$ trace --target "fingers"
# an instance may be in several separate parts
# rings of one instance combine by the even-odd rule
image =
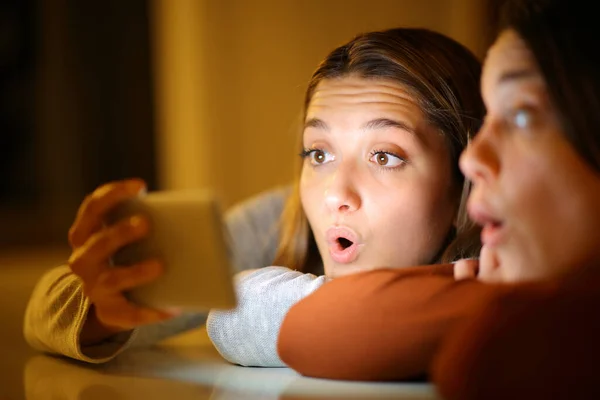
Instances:
[[[124,293],[139,286],[147,284],[159,278],[163,271],[163,265],[158,260],[145,260],[127,267],[110,267],[109,259],[121,248],[146,237],[150,229],[150,222],[141,216],[134,216],[121,220],[110,226],[104,226],[104,221],[108,212],[121,202],[136,196],[145,189],[145,183],[138,178],[104,184],[86,197],[79,209],[74,222],[69,232],[69,239],[73,252],[68,262],[72,272],[81,278],[85,294],[93,305],[94,321],[100,322],[97,330],[103,338],[108,333],[100,327],[110,327],[110,332],[114,332],[114,328],[128,330],[141,325],[155,323],[172,317],[177,314],[176,310],[158,310],[139,306],[128,300]]]
[[[500,264],[495,251],[491,248],[484,245],[481,250],[480,255],[480,270],[479,279],[483,281],[490,282],[495,282],[503,280],[501,276],[502,271],[500,267]]]
[[[181,312],[175,309],[165,310],[160,310],[139,306],[129,301],[123,293],[127,291],[154,281],[161,276],[164,270],[163,265],[157,260],[146,260],[135,265],[124,267],[113,267],[104,269],[92,285],[84,285],[84,291],[94,306],[97,320],[103,325],[126,330],[132,329],[141,325],[156,323],[177,316]]]
[[[110,267],[103,270],[98,276],[92,285],[86,285],[84,288],[85,294],[96,304],[100,303],[104,300],[120,293],[152,282],[162,275],[163,271],[163,265],[157,260],[146,260],[134,265],[123,267]]]
[[[160,322],[175,316],[174,313],[166,311],[143,307],[138,306],[128,301],[124,295],[119,293],[111,297],[109,301],[95,304],[96,310],[96,317],[100,323],[105,325],[119,328],[125,330],[129,330],[144,325]]]
[[[484,245],[481,250],[479,259],[464,259],[457,261],[454,265],[454,276],[456,280],[467,279],[478,279],[485,282],[497,282],[502,280],[500,264],[495,251],[487,246]]]
[[[104,223],[107,214],[122,201],[138,196],[146,187],[144,181],[139,179],[130,179],[106,184],[98,188],[82,202],[74,222],[69,231],[69,241],[74,251],[68,261],[71,271],[82,279],[84,292],[94,307],[94,317],[101,326],[126,330],[142,325],[154,323],[170,318],[177,314],[176,310],[158,310],[139,306],[128,300],[124,293],[139,286],[147,284],[159,278],[163,272],[163,265],[158,260],[145,260],[127,267],[109,267],[109,259],[121,248],[146,237],[150,229],[149,221],[141,216],[133,216],[119,221],[107,227]]]
[[[478,275],[479,271],[479,260],[475,259],[461,259],[454,264],[454,277],[456,280],[467,279],[476,279]]]
[[[91,235],[102,227],[103,219],[108,211],[114,207],[123,200],[137,196],[141,191],[145,190],[146,186],[143,180],[137,179],[130,179],[121,181],[112,182],[101,186],[85,198],[80,207],[74,222],[69,231],[69,242],[73,249],[81,246],[89,239]]]
[[[85,244],[75,249],[69,259],[68,263],[72,271],[82,279],[85,284],[91,284],[101,272],[108,267],[108,260],[115,252],[124,246],[141,239],[148,234],[150,227],[149,223],[146,219],[139,216],[134,216],[127,219],[123,220],[92,235]]]

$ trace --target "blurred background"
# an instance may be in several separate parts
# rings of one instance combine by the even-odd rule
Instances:
[[[287,184],[293,179],[297,165],[299,122],[304,91],[313,70],[329,51],[361,32],[400,26],[430,27],[457,39],[482,58],[487,44],[486,33],[489,10],[484,0],[111,0],[95,1],[59,0],[1,0],[0,5],[0,251],[31,245],[67,246],[66,233],[84,196],[103,182],[135,176],[145,178],[151,190],[214,187],[220,195],[225,207],[271,187]]]

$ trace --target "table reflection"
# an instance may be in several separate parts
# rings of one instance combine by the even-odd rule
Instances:
[[[30,358],[26,364],[24,374],[26,400],[52,400],[159,399],[259,400],[344,399],[438,399],[432,386],[427,384],[346,382],[306,378],[287,368],[251,368],[232,365],[224,361],[213,349],[204,347],[158,348],[130,350],[109,363],[102,365],[91,365],[52,356],[38,355]]]

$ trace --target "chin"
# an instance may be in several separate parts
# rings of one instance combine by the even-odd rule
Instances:
[[[363,266],[359,266],[350,264],[344,265],[337,265],[334,267],[327,269],[325,269],[325,273],[328,277],[332,278],[336,278],[340,277],[373,269],[374,268],[368,268]]]

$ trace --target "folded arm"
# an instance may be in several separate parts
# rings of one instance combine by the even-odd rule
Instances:
[[[496,289],[474,280],[455,281],[453,277],[452,264],[402,269],[384,269],[355,274],[334,280],[293,306],[283,322],[280,332],[278,347],[279,354],[284,363],[304,375],[323,378],[354,380],[405,380],[423,376],[428,372],[431,362],[442,340],[446,334],[471,315],[476,305]]]
[[[211,310],[207,323],[207,331],[211,340],[221,355],[227,360],[233,363],[245,366],[278,367],[286,366],[277,355],[276,343],[282,320],[291,306],[321,286],[327,281],[327,277],[301,273],[282,267],[267,267],[254,270],[244,271],[236,275],[236,289],[239,304],[236,309],[228,311]]]

